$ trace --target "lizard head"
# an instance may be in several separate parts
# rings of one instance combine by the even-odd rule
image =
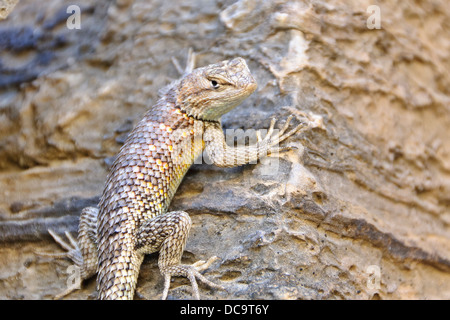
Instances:
[[[183,111],[189,115],[201,120],[208,120],[217,121],[223,115],[237,106],[251,94],[256,90],[257,84],[243,58],[238,57],[232,60],[223,61],[219,63],[196,69],[182,79],[178,88],[177,103]]]

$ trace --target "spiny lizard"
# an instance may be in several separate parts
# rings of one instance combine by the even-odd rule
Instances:
[[[97,273],[97,286],[100,299],[133,299],[139,271],[145,254],[159,252],[158,266],[165,280],[162,300],[167,297],[171,276],[183,276],[190,280],[195,298],[200,298],[196,278],[214,288],[224,288],[206,279],[200,272],[208,267],[217,257],[191,265],[181,264],[181,258],[192,222],[188,214],[183,211],[166,211],[181,181],[196,157],[205,151],[212,163],[221,167],[240,166],[259,159],[264,156],[289,149],[277,145],[300,129],[301,124],[288,131],[290,116],[280,131],[274,134],[274,118],[264,139],[258,132],[258,142],[252,146],[227,146],[221,124],[221,116],[233,109],[256,90],[257,85],[243,58],[236,58],[193,70],[194,56],[191,52],[185,75],[164,89],[159,100],[146,114],[128,136],[110,170],[98,208],[90,207],[82,211],[77,242],[66,232],[70,243],[65,243],[54,231],[48,230],[54,239],[68,252],[50,255],[70,257],[81,270],[81,278],[86,279]]]

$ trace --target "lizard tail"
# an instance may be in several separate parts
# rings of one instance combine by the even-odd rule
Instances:
[[[99,259],[97,281],[98,291],[99,293],[98,298],[102,300],[129,300],[133,299],[140,267],[144,257],[144,255],[137,253],[134,249],[134,244],[132,245],[130,234],[124,234],[116,233],[115,235],[120,236],[120,239],[115,239],[114,235],[108,240],[109,246],[102,246],[100,243],[98,254]],[[102,251],[102,247],[107,249],[107,251]]]

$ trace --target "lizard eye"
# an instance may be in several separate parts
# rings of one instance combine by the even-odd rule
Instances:
[[[212,85],[214,89],[218,89],[219,87],[219,83],[217,81],[213,80],[211,80],[211,85]]]

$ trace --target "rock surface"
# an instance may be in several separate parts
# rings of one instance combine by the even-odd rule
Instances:
[[[439,0],[416,3],[389,1],[380,2],[381,29],[369,29],[371,2],[226,0],[185,2],[165,1],[81,1],[81,30],[66,27],[68,1],[46,1],[45,6],[30,0],[21,0],[0,26],[0,299],[50,299],[67,288],[69,261],[39,257],[35,251],[62,252],[47,234],[48,227],[63,235],[66,229],[75,234],[81,208],[97,203],[111,161],[129,131],[157,98],[158,90],[179,76],[170,57],[184,63],[189,46],[197,53],[198,66],[237,56],[245,57],[260,87],[247,101],[223,118],[225,129],[267,128],[272,116],[282,119],[301,110],[322,118],[324,125],[295,136],[288,143],[298,147],[280,156],[275,170],[268,170],[265,163],[224,170],[208,165],[193,165],[178,191],[170,208],[187,210],[194,222],[183,259],[187,264],[216,255],[220,258],[206,273],[210,279],[225,285],[227,292],[211,291],[201,285],[201,297],[207,299],[450,299],[450,6]],[[164,282],[157,268],[157,255],[149,255],[143,263],[135,298],[158,299]],[[187,279],[174,279],[169,299],[191,298]],[[94,278],[66,298],[91,299],[96,297]]]

